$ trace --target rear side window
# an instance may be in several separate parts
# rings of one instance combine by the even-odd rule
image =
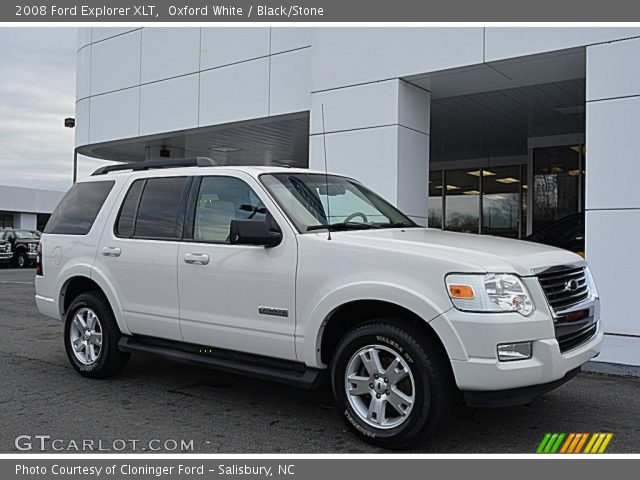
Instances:
[[[53,234],[76,235],[84,235],[88,234],[107,197],[112,189],[115,183],[114,181],[99,181],[97,182],[77,183],[67,192],[58,205],[47,224],[44,233]]]
[[[132,237],[134,234],[135,222],[135,218],[142,189],[144,185],[144,180],[136,180],[131,186],[123,203],[119,216],[116,228],[116,235],[123,237]]]
[[[119,237],[157,239],[181,239],[183,219],[183,207],[190,184],[185,177],[168,177],[166,178],[151,178],[134,182],[130,188],[124,201],[116,225],[115,232]]]

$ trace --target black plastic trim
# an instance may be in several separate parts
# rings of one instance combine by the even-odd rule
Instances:
[[[553,390],[559,387],[573,378],[580,372],[581,366],[566,373],[565,376],[552,382],[517,388],[504,390],[490,391],[463,391],[465,402],[469,407],[484,408],[495,408],[511,406],[522,405],[530,403],[536,398],[543,394]]]
[[[206,367],[229,373],[252,377],[307,389],[315,389],[325,384],[326,380],[325,371],[308,367],[301,363],[239,352],[149,337],[133,336],[123,336],[118,344],[120,351],[155,355],[183,363]]]

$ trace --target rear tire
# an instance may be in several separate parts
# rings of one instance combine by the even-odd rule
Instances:
[[[450,369],[448,362],[436,340],[420,332],[410,323],[401,318],[381,318],[356,327],[347,333],[340,342],[333,358],[331,371],[333,391],[342,417],[349,428],[364,441],[384,448],[397,449],[406,448],[435,431],[444,421],[448,415],[453,391]]]
[[[79,295],[72,301],[65,318],[64,341],[65,349],[69,360],[75,370],[85,377],[94,378],[107,378],[121,371],[126,366],[130,354],[119,351],[118,342],[122,336],[108,302],[100,292],[87,292]]]

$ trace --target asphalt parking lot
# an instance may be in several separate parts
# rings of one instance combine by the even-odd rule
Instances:
[[[358,453],[384,452],[361,442],[346,431],[335,409],[329,390],[307,391],[173,363],[150,357],[134,356],[123,373],[109,380],[89,380],[77,375],[67,362],[62,343],[62,324],[38,314],[34,301],[33,270],[0,270],[0,453],[16,452],[15,438],[20,435],[46,435],[60,440],[55,446],[64,447],[90,439],[96,448],[114,448],[132,452],[134,439],[137,452],[146,446],[161,448],[167,439],[169,449],[173,448],[172,440],[193,440],[193,451],[203,453]],[[582,373],[576,379],[527,406],[493,410],[473,410],[457,412],[444,430],[424,443],[415,445],[414,452],[437,453],[533,453],[545,432],[614,432],[608,453],[640,453],[640,379]],[[39,452],[39,441],[33,441],[31,453]]]

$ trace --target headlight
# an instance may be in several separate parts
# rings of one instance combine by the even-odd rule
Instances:
[[[511,274],[503,274],[490,273],[486,274],[451,274],[446,277],[447,290],[454,306],[459,310],[477,312],[497,312],[512,311],[527,316],[533,312],[535,308],[528,290],[519,277]]]
[[[592,275],[589,268],[587,266],[585,269],[585,275],[587,283],[587,284],[592,295],[592,296],[597,298],[599,297],[596,285]]]

